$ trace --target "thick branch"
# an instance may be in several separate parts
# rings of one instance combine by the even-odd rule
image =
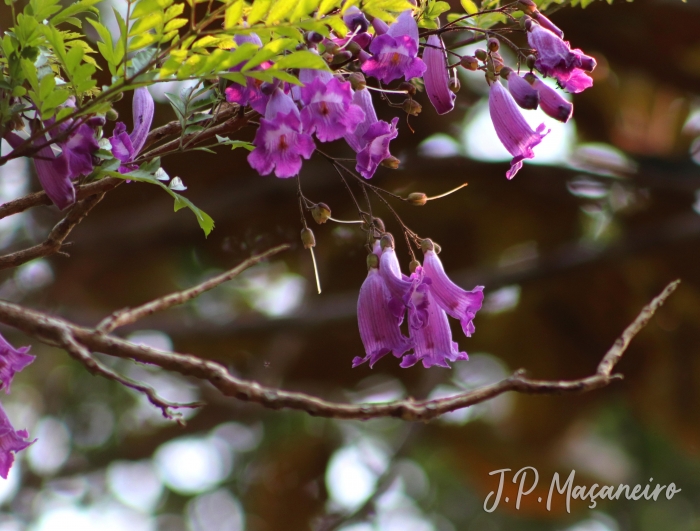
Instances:
[[[183,304],[216,287],[221,284],[234,278],[250,267],[282,251],[289,249],[290,245],[284,244],[252,257],[230,270],[186,290],[173,293],[132,309],[126,308],[116,311],[99,323],[96,329],[104,333],[109,333],[119,327],[130,324],[159,311],[163,311],[174,306]]]
[[[49,344],[59,345],[67,333],[86,348],[113,356],[156,365],[169,370],[208,381],[224,395],[257,403],[272,409],[288,408],[304,411],[314,416],[344,419],[367,419],[383,417],[394,417],[412,421],[427,421],[448,412],[486,401],[508,391],[530,394],[560,394],[585,392],[604,387],[614,380],[621,379],[622,375],[612,374],[612,370],[631,340],[644,326],[655,312],[678,286],[679,281],[674,281],[665,288],[663,292],[652,301],[627,328],[602,360],[595,375],[571,381],[546,381],[529,379],[522,370],[499,382],[446,398],[416,401],[409,399],[377,404],[348,404],[331,402],[302,393],[285,391],[264,386],[232,376],[221,364],[190,355],[158,350],[104,334],[96,330],[77,326],[66,321],[7,302],[0,301],[0,322],[14,327]]]

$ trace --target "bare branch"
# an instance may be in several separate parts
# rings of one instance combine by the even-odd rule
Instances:
[[[104,192],[99,194],[90,196],[74,205],[68,213],[52,230],[45,241],[39,244],[29,248],[2,256],[0,256],[0,270],[15,267],[37,258],[44,257],[59,251],[64,241],[70,233],[87,215],[94,206],[101,201],[104,196]]]
[[[331,402],[299,392],[290,392],[268,387],[232,376],[221,364],[191,355],[164,351],[133,343],[95,330],[78,326],[61,319],[0,300],[0,322],[14,327],[49,344],[60,345],[66,333],[90,350],[154,365],[186,375],[208,381],[224,395],[257,403],[272,409],[288,408],[307,412],[311,415],[342,419],[367,419],[385,417],[394,417],[409,421],[427,421],[446,413],[486,401],[508,391],[530,394],[561,394],[586,392],[603,387],[623,376],[610,373],[633,337],[637,334],[676,288],[679,281],[674,281],[640,313],[604,357],[595,375],[575,380],[546,381],[529,379],[522,370],[499,382],[445,398],[416,401],[412,398],[385,403],[351,404]]]
[[[225,282],[234,278],[250,267],[282,251],[289,249],[289,244],[284,244],[252,257],[230,270],[205,281],[191,288],[182,291],[169,294],[133,309],[125,308],[115,312],[100,322],[96,328],[99,332],[109,333],[119,327],[130,324],[159,311],[163,311],[191,300]]]

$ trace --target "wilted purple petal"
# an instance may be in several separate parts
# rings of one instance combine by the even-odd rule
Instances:
[[[363,136],[363,140],[365,144],[364,148],[358,152],[356,169],[364,178],[368,179],[372,177],[380,163],[391,156],[389,149],[390,141],[398,136],[398,132],[396,126],[398,122],[398,118],[393,118],[391,124],[383,121],[379,121],[371,125],[367,131]]]
[[[436,35],[430,35],[427,41],[428,47],[425,47],[423,54],[423,60],[426,66],[426,70],[424,78],[425,87],[428,97],[438,114],[442,115],[453,110],[456,96],[449,88],[449,77],[447,69],[447,58],[442,39]]]
[[[28,434],[26,430],[19,430],[15,431],[7,415],[0,404],[0,477],[7,479],[9,471],[14,461],[14,453],[23,450],[36,441],[28,441]]]
[[[531,85],[535,89],[539,92],[540,100],[540,107],[546,114],[555,119],[565,123],[570,119],[573,111],[573,104],[565,99],[557,90],[551,87],[531,73],[527,73],[526,79]]]
[[[514,100],[521,108],[534,110],[538,108],[540,97],[538,91],[529,83],[512,70],[507,77],[508,89]]]
[[[19,372],[35,360],[35,356],[26,353],[30,350],[30,346],[15,348],[10,344],[6,340],[1,334],[0,337],[0,387],[4,387],[6,392],[9,393],[12,381],[15,373]]]
[[[348,134],[353,133],[366,116],[359,106],[351,103],[353,98],[352,90],[349,82],[342,82],[336,78],[332,78],[325,82],[317,78],[301,88],[301,99],[304,105],[301,116],[304,132],[311,133],[315,132],[318,139],[322,142],[327,142],[339,139]]]
[[[469,338],[475,330],[473,319],[483,303],[483,286],[477,286],[471,291],[464,290],[452,282],[445,273],[442,263],[434,250],[427,249],[424,253],[424,273],[431,280],[430,291],[434,301],[448,314],[452,317],[459,320],[464,333]]]
[[[401,334],[396,318],[390,311],[388,306],[389,294],[384,281],[376,268],[370,268],[368,275],[361,287],[358,302],[358,321],[360,334],[366,353],[365,357],[354,357],[352,364],[353,368],[368,361],[371,368],[381,358],[392,351],[395,357],[400,357],[411,348],[411,341]]]
[[[489,98],[489,109],[491,118],[498,137],[504,146],[513,157],[510,170],[506,173],[507,179],[512,179],[522,166],[524,159],[534,157],[533,148],[540,143],[542,139],[550,131],[544,132],[545,124],[540,124],[535,132],[533,131],[520,112],[513,98],[507,90],[498,81],[491,83]]]
[[[137,154],[141,151],[146,141],[151,126],[154,113],[154,101],[150,93],[146,87],[135,88],[132,105],[133,117],[133,129],[130,135],[131,142],[135,152]]]

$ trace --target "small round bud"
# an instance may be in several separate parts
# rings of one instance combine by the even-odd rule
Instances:
[[[429,239],[425,239],[420,242],[421,250],[425,253],[429,251],[433,251],[434,249],[434,243]]]
[[[319,203],[313,206],[311,212],[312,216],[316,223],[320,224],[324,224],[331,216],[331,211],[329,207],[324,203]]]
[[[503,67],[500,72],[500,75],[502,78],[507,80],[511,73],[513,73],[513,70],[509,67],[505,66],[507,67]]]
[[[403,101],[402,108],[408,115],[417,116],[422,110],[422,106],[413,99],[409,98]]]
[[[537,12],[537,5],[531,0],[518,0],[517,4],[519,9],[524,13],[528,15],[532,14]]]
[[[380,245],[382,250],[387,248],[391,248],[393,249],[395,245],[393,236],[389,233],[385,233],[381,238],[380,241]]]
[[[354,72],[348,77],[348,81],[351,83],[351,87],[355,90],[363,90],[366,86],[366,80],[364,75],[360,72]]]
[[[334,55],[340,51],[340,46],[334,42],[326,38],[323,42],[324,48],[325,48],[324,52]]]
[[[118,113],[115,109],[111,108],[110,107],[105,114],[105,118],[110,121],[115,121],[119,118],[119,114]]]
[[[353,55],[351,51],[345,50],[341,50],[336,53],[332,59],[331,64],[336,65],[341,65],[353,59]]]
[[[308,45],[304,43],[299,43],[295,48],[296,51],[301,51],[308,50]]]
[[[315,238],[313,232],[306,226],[301,232],[301,238],[303,245],[305,249],[309,249],[316,246]]]
[[[528,68],[532,70],[533,69],[535,68],[535,64],[537,60],[536,56],[531,54],[527,56],[526,60],[526,64]]]
[[[479,64],[477,58],[473,56],[466,55],[462,57],[460,63],[462,67],[468,70],[475,71],[478,69]]]
[[[487,42],[487,46],[490,51],[492,52],[496,52],[499,50],[500,46],[498,39],[494,38],[489,38]]]
[[[333,54],[329,53],[323,53],[321,56],[326,63],[330,63],[332,62],[334,57]]]
[[[520,19],[520,24],[522,28],[527,30],[529,31],[533,23],[534,24],[535,24],[534,20],[530,17],[526,15]]]
[[[459,92],[461,88],[461,84],[458,78],[455,76],[450,80],[449,89],[455,94]]]
[[[533,74],[534,73],[528,72],[523,77],[526,81],[532,85],[537,81],[537,77]]]
[[[385,233],[386,232],[385,228],[385,224],[381,218],[374,217],[376,218],[373,218],[374,223],[377,228],[381,233]]]
[[[398,90],[405,91],[408,95],[412,96],[416,94],[416,86],[409,82],[403,82],[399,85]]]
[[[306,42],[312,44],[317,44],[321,43],[324,39],[324,36],[317,32],[311,31],[310,31],[306,33],[305,38]]]
[[[487,57],[487,53],[486,50],[481,49],[477,49],[475,52],[475,56],[478,60],[483,61],[485,61]]]
[[[362,50],[362,48],[358,43],[354,41],[349,41],[351,42],[348,42],[345,48],[348,51],[352,54],[352,57],[356,57]]]
[[[367,256],[367,268],[370,269],[374,268],[374,269],[378,268],[379,264],[379,259],[376,254],[372,253]]]
[[[407,201],[413,205],[418,206],[422,206],[426,204],[428,200],[427,195],[423,193],[417,192],[413,192],[415,193],[410,193],[407,197]]]
[[[384,159],[380,164],[384,167],[392,169],[396,169],[399,167],[400,161],[399,159],[393,156]]]
[[[421,266],[421,263],[417,260],[412,260],[409,264],[409,269],[410,273],[414,273],[415,272],[417,268]]]

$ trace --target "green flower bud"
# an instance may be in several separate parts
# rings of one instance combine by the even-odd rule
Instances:
[[[400,161],[399,159],[393,156],[390,156],[382,161],[380,164],[384,167],[392,169],[396,169],[399,167]]]
[[[410,273],[414,273],[416,271],[417,267],[421,266],[421,263],[417,260],[412,260],[409,264],[409,269]]]
[[[348,77],[348,81],[351,83],[351,87],[355,90],[363,90],[366,86],[366,80],[364,75],[360,72],[354,72]]]
[[[425,239],[420,242],[421,249],[424,253],[430,251],[434,250],[434,243],[429,239]]]
[[[422,110],[422,106],[413,99],[409,98],[403,101],[402,108],[408,115],[417,116]]]
[[[311,212],[313,219],[319,224],[324,224],[331,216],[331,211],[329,207],[324,203],[318,203],[312,207]]]
[[[380,241],[380,245],[382,249],[391,248],[393,249],[395,245],[393,235],[389,233],[385,233],[381,238]]]
[[[301,230],[301,238],[303,245],[305,249],[309,249],[316,246],[315,238],[313,232],[307,227]]]
[[[428,199],[426,194],[418,192],[413,192],[415,193],[410,193],[407,197],[407,201],[413,205],[418,206],[422,206],[426,204]]]
[[[376,254],[372,253],[367,256],[367,266],[368,270],[374,268],[374,269],[378,268],[379,262],[379,260]]]
[[[111,108],[109,109],[108,109],[105,115],[105,118],[110,121],[115,121],[119,118],[119,114],[118,113],[115,109]]]
[[[461,88],[461,84],[458,78],[457,77],[453,77],[450,82],[449,87],[450,90],[455,94],[459,92]]]
[[[476,57],[467,55],[462,57],[460,63],[462,67],[468,70],[475,71],[479,68],[479,63]]]
[[[499,50],[500,46],[500,42],[495,38],[489,38],[487,42],[487,46],[490,51],[492,52],[496,52]]]
[[[532,55],[528,55],[526,59],[526,63],[527,67],[531,70],[535,68],[535,64],[537,60],[537,56],[530,54]]]
[[[483,61],[485,61],[488,55],[486,51],[482,49],[477,49],[475,52],[475,56],[478,60]]]
[[[409,82],[403,82],[399,85],[398,90],[406,91],[408,95],[412,96],[416,94],[417,89],[416,89],[415,85]]]

